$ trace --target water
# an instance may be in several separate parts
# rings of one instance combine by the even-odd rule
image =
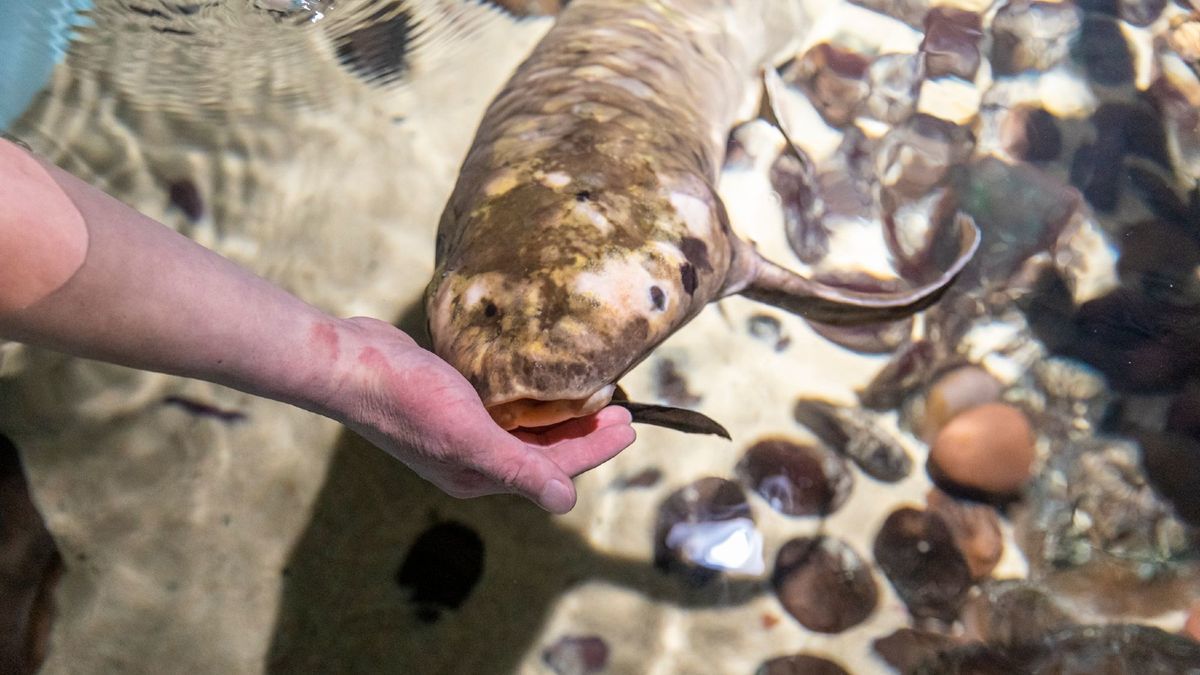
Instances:
[[[32,642],[44,646],[47,672],[135,671],[262,672],[750,672],[779,656],[769,672],[812,672],[820,658],[861,674],[935,657],[941,672],[960,672],[966,658],[948,639],[981,639],[979,658],[997,663],[1014,641],[1041,667],[1058,657],[1072,673],[1101,644],[1173,660],[1162,672],[1180,672],[1196,652],[1146,628],[1117,629],[1097,636],[1070,625],[1101,620],[1180,630],[1197,593],[1200,361],[1195,355],[1200,259],[1200,86],[1186,3],[959,3],[980,15],[927,14],[924,3],[824,3],[813,33],[784,74],[791,103],[778,116],[809,161],[811,172],[779,171],[780,134],[765,122],[736,130],[721,188],[734,225],[775,257],[825,279],[868,288],[890,270],[919,272],[943,255],[936,213],[948,204],[973,216],[986,233],[982,255],[938,305],[911,322],[853,330],[816,324],[737,298],[709,308],[621,382],[634,398],[696,408],[730,428],[734,443],[644,427],[631,450],[577,480],[579,507],[555,519],[514,498],[454,501],[331,421],[211,385],[121,369],[7,344],[0,353],[0,430],[20,448],[31,495],[63,560],[61,580],[46,566],[44,533],[22,584],[0,589],[0,607],[27,607],[46,620],[46,588],[54,588],[54,619],[1,646],[0,664]],[[114,2],[44,5],[0,1],[0,125],[47,158],[150,215],[336,315],[372,314],[420,334],[419,296],[432,270],[433,231],[483,107],[550,23],[471,2]],[[764,572],[706,569],[684,535],[735,527],[747,542],[762,539]],[[1019,423],[995,424],[976,404],[1002,402],[1035,431],[1033,477],[1010,496],[975,485],[1021,469]],[[919,50],[935,54],[936,77],[914,75]],[[0,483],[0,499],[31,499],[12,482]],[[1147,659],[1113,664],[1116,672],[1148,672]],[[979,465],[944,453],[983,447]],[[0,532],[0,550],[20,551],[21,541]],[[785,514],[783,502],[821,506]],[[904,628],[926,630],[919,649]],[[808,52],[824,40],[843,51]],[[937,440],[954,423],[957,441]],[[790,209],[808,193],[820,202]]]

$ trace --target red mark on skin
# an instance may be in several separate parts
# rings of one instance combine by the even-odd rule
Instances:
[[[339,337],[336,330],[333,325],[326,323],[318,323],[314,324],[310,332],[310,343],[321,353],[325,354],[329,360],[336,360],[340,354],[339,341]]]

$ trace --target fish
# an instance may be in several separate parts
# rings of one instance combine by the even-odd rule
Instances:
[[[907,316],[936,302],[973,255],[981,235],[967,216],[955,219],[959,254],[943,269],[900,290],[867,292],[821,284],[769,260],[736,234],[716,188],[729,134],[764,75],[803,27],[800,2],[779,0],[573,0],[487,108],[438,225],[434,274],[426,290],[425,305],[433,351],[460,371],[475,388],[495,422],[506,429],[544,427],[595,412],[611,403],[619,379],[710,303],[735,293],[828,324],[878,323]]]

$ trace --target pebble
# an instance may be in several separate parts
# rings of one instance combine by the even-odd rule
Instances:
[[[979,45],[983,35],[979,14],[950,7],[935,7],[929,11],[924,20],[925,36],[920,48],[925,57],[926,74],[933,78],[950,75],[973,81],[981,61]]]
[[[942,519],[948,527],[959,550],[965,559],[970,570],[972,579],[977,580],[987,577],[993,571],[1003,555],[1004,543],[999,517],[992,506],[955,498],[935,488],[927,496],[928,511]]]
[[[842,458],[830,451],[809,445],[801,445],[780,437],[760,440],[748,449],[736,470],[743,481],[779,512],[792,516],[826,516],[839,509],[849,496],[853,487],[853,477]]]
[[[593,635],[586,636],[564,636],[542,652],[543,662],[557,675],[586,675],[603,671],[608,664],[610,650],[603,638]]]
[[[881,185],[894,195],[909,199],[919,199],[943,181],[950,167],[967,159],[974,146],[972,134],[968,129],[930,115],[920,113],[892,129],[879,144],[875,152],[874,161]]]
[[[1005,403],[988,403],[965,411],[951,419],[936,436],[929,455],[930,472],[955,487],[978,491],[995,496],[1010,495],[1018,491],[1030,480],[1036,453],[1034,445],[1035,437],[1028,418],[1021,410]]]
[[[829,233],[822,223],[823,212],[822,201],[818,196],[811,161],[784,152],[772,165],[769,176],[772,187],[779,199],[784,218],[785,229],[789,244],[799,259],[807,264],[817,263],[829,253]]]
[[[1148,479],[1156,492],[1172,504],[1178,517],[1195,527],[1200,527],[1200,470],[1200,441],[1185,435],[1174,433],[1154,433],[1146,432],[1138,436],[1142,451],[1142,462]]]
[[[870,88],[867,77],[870,62],[867,58],[838,46],[824,43],[815,46],[799,58],[786,65],[781,72],[781,78],[790,85],[798,85],[806,94],[816,109],[829,124],[840,127],[852,123],[857,114],[859,107],[869,94]]]
[[[1011,0],[996,13],[992,23],[991,65],[996,75],[1013,75],[1032,70],[1037,71],[1049,70],[1070,57],[1072,44],[1077,36],[1082,20],[1081,12],[1071,3],[1049,2],[1029,2],[1025,0]]]
[[[1148,26],[1158,19],[1167,5],[1167,0],[1120,0],[1120,15],[1121,19],[1135,26]]]
[[[797,655],[777,657],[762,664],[756,672],[756,675],[848,675],[847,671],[840,665],[829,659],[813,655],[797,654]]]
[[[940,516],[908,507],[903,507],[891,512],[876,537],[873,548],[874,559],[891,583],[913,617],[954,621],[972,583],[970,570],[964,557],[956,544],[949,528]]]
[[[900,481],[912,471],[912,461],[906,450],[898,443],[896,439],[880,428],[868,411],[839,407],[817,399],[802,399],[797,401],[793,417],[831,448],[849,458],[871,477],[889,483]]]
[[[737,483],[719,477],[704,477],[677,490],[666,499],[659,508],[654,538],[655,554],[655,565],[658,569],[680,576],[687,583],[694,586],[705,585],[720,575],[720,571],[706,567],[686,558],[680,548],[679,531],[678,524],[693,525],[745,519],[753,522],[752,512],[743,490]],[[669,542],[673,531],[677,533],[673,546]]]
[[[875,609],[878,599],[878,591],[869,567],[850,546],[834,537],[793,539],[782,546],[777,556],[772,581],[776,594],[788,613],[808,629],[821,633],[839,633],[866,620]]]
[[[1013,109],[1005,116],[1001,125],[1001,142],[1004,149],[1008,154],[1017,159],[1034,162],[1043,162],[1058,159],[1064,149],[1062,135],[1054,115],[1040,107],[1022,105]]]
[[[655,393],[656,397],[669,405],[686,408],[695,408],[701,402],[702,397],[692,392],[686,377],[679,369],[674,360],[667,358],[661,358],[655,365]]]
[[[898,54],[886,54],[875,59],[869,68],[868,77],[870,84],[870,93],[862,108],[865,114],[875,119],[888,124],[898,124],[909,118],[914,112],[923,75],[923,62],[918,55]]]
[[[920,435],[927,442],[931,442],[948,422],[957,415],[967,410],[981,405],[998,401],[1004,390],[1004,385],[983,368],[972,365],[960,367],[941,375],[930,388],[927,395],[920,427]]]
[[[1188,613],[1183,630],[1185,635],[1200,643],[1200,601],[1196,601],[1192,605]]]
[[[1026,580],[987,581],[964,607],[962,614],[963,623],[968,635],[991,644],[1004,645],[1018,645],[1032,643],[1053,632],[1072,626],[1076,623],[1044,588]]]
[[[931,659],[941,652],[952,648],[958,644],[957,640],[945,634],[909,628],[900,628],[893,633],[875,640],[872,644],[874,651],[886,662],[900,673],[912,673],[924,662]]]

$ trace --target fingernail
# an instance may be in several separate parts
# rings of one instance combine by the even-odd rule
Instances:
[[[544,487],[540,495],[539,501],[544,508],[553,513],[558,514],[562,514],[570,511],[574,504],[574,500],[568,487],[558,480],[551,480]]]

